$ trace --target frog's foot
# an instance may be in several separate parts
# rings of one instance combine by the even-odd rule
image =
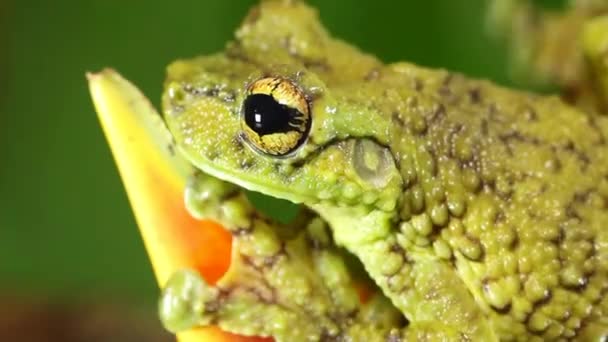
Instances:
[[[369,270],[383,291],[404,314],[411,324],[400,332],[402,339],[407,341],[428,340],[443,340],[450,341],[473,340],[493,341],[497,339],[485,315],[475,301],[473,297],[454,269],[444,261],[433,257],[424,252],[419,254],[415,251],[406,251],[398,247],[396,243],[377,242],[365,247],[361,246],[359,255],[365,260],[377,264],[379,259],[384,259],[384,267],[375,267],[376,271]]]
[[[516,78],[527,81],[556,84],[564,90],[567,99],[578,104],[583,104],[590,108],[596,108],[596,100],[594,90],[590,85],[580,43],[581,34],[587,21],[597,16],[608,12],[608,2],[604,0],[571,0],[568,10],[561,13],[547,11],[534,6],[533,1],[527,0],[489,0],[488,23],[494,34],[503,38],[509,42],[512,59],[512,68]]]
[[[389,214],[376,211],[368,212],[353,208],[330,208],[319,205],[315,207],[328,222],[332,226],[336,243],[344,246],[360,259],[368,273],[391,301],[407,318],[409,325],[403,329],[392,331],[393,336],[406,340],[466,340],[493,341],[497,339],[487,318],[453,265],[434,254],[433,250],[415,245],[399,233]]]
[[[306,223],[286,234],[281,231],[289,227],[276,223],[256,212],[240,189],[230,184],[200,173],[191,180],[186,193],[186,202],[189,210],[199,218],[211,218],[225,225],[233,233],[232,256],[230,268],[214,286],[206,283],[194,270],[183,270],[175,273],[165,286],[160,304],[161,318],[167,329],[175,332],[196,326],[214,324],[227,331],[244,335],[271,336],[278,341],[290,341],[350,338],[364,341],[385,340],[391,329],[400,329],[405,323],[403,316],[379,291],[363,305],[360,299],[360,284],[353,279],[344,262],[343,256],[329,235],[324,221],[317,217],[306,219]]]
[[[256,218],[252,229],[234,237],[231,267],[214,287],[206,283],[194,270],[183,270],[176,272],[165,285],[160,303],[161,318],[166,328],[175,332],[198,326],[214,324],[227,331],[244,335],[263,336],[272,336],[278,341],[296,341],[349,338],[353,340],[385,340],[391,328],[399,328],[403,317],[383,296],[377,296],[362,306],[356,287],[339,255],[334,249],[323,222],[318,219],[313,220],[307,230],[294,239],[287,241],[280,241],[267,223]]]

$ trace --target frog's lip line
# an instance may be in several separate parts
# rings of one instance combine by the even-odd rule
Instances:
[[[212,176],[236,185],[246,189],[264,194],[268,196],[287,200],[294,203],[299,204],[306,202],[318,202],[321,200],[315,197],[294,195],[294,192],[289,192],[279,189],[279,188],[266,185],[261,186],[254,180],[249,179],[247,176],[235,176],[228,172],[217,167],[213,167],[203,164],[194,164],[199,168]]]
[[[294,192],[285,191],[279,188],[266,185],[260,186],[256,180],[252,179],[246,175],[233,175],[230,171],[217,166],[212,166],[207,163],[203,163],[188,159],[191,163],[204,172],[219,179],[236,185],[246,189],[264,194],[268,196],[287,200],[294,203],[299,204],[306,202],[310,202],[315,203],[323,201],[316,197],[304,195],[299,195]],[[182,150],[182,155],[186,156],[186,155]]]
[[[329,198],[323,199],[313,196],[299,194],[293,191],[285,190],[278,187],[270,186],[268,184],[260,185],[258,180],[248,177],[246,173],[237,176],[230,170],[222,167],[215,164],[205,157],[207,162],[198,161],[188,157],[189,155],[183,148],[178,147],[182,155],[191,163],[204,172],[216,178],[220,179],[248,190],[257,192],[272,197],[286,200],[296,204],[310,203],[310,206],[325,203],[332,203],[337,204],[335,198]],[[341,139],[335,138],[318,148],[304,159],[309,160],[323,151],[328,147],[333,145],[341,141],[346,141],[349,139]],[[368,139],[381,146],[390,150],[390,148],[373,137],[362,137]],[[245,145],[252,149],[254,152],[258,153],[254,148],[247,143]],[[391,153],[394,162],[396,163],[395,156]],[[349,137],[353,140],[361,137]]]

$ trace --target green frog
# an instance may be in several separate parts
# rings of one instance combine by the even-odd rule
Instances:
[[[231,231],[235,240],[231,269],[215,284],[208,284],[192,270],[178,271],[165,286],[160,303],[161,319],[172,332],[210,323],[238,334],[273,337],[276,341],[535,340],[605,340],[608,336],[608,196],[608,119],[601,115],[608,92],[608,18],[599,15],[597,2],[579,1],[575,13],[585,13],[578,26],[585,50],[563,57],[586,81],[584,90],[579,79],[563,77],[565,88],[582,89],[577,97],[542,96],[509,89],[444,70],[434,70],[403,62],[387,64],[328,34],[313,9],[299,1],[264,1],[252,9],[224,52],[171,63],[162,100],[164,117],[178,151],[198,169],[185,192],[187,207],[195,217],[216,219]],[[303,205],[301,212],[291,224],[281,224],[257,212],[247,200],[243,188]],[[522,18],[525,1],[496,1],[495,18]],[[370,280],[358,280],[348,256],[353,255],[362,265]],[[360,283],[372,288],[370,298],[361,295]],[[533,51],[528,40],[517,43]],[[546,75],[563,75],[553,70],[544,70]],[[507,32],[517,26],[502,25]]]

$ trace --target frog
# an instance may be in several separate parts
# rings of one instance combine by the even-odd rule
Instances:
[[[223,52],[175,61],[168,68],[162,102],[164,119],[178,152],[198,170],[185,192],[186,203],[193,216],[215,219],[225,225],[237,240],[229,272],[217,284],[208,284],[192,270],[179,270],[164,286],[160,307],[162,321],[172,332],[211,323],[231,332],[254,336],[268,336],[280,341],[532,340],[604,340],[608,335],[608,232],[603,225],[608,219],[608,120],[600,103],[607,97],[608,18],[593,11],[580,24],[583,51],[572,55],[580,72],[594,77],[577,99],[511,89],[443,69],[432,69],[405,62],[387,63],[331,35],[320,22],[317,11],[301,1],[265,0],[251,10]],[[245,189],[302,205],[302,213],[292,225],[282,225],[259,214],[242,194]],[[356,285],[347,263],[348,255],[356,257],[377,289],[372,300],[356,300]],[[523,1],[497,1],[496,14],[512,18]]]

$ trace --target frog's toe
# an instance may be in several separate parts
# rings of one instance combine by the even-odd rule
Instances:
[[[201,172],[198,172],[191,176],[186,186],[184,195],[185,207],[192,216],[198,219],[209,219],[214,220],[220,223],[227,229],[234,233],[253,229],[252,224],[252,216],[254,209],[241,189],[232,184],[210,176]]]
[[[200,275],[196,271],[188,269],[184,269],[176,272],[170,277],[163,290],[159,303],[159,310],[161,322],[166,329],[174,333],[186,330],[199,325],[206,325],[210,320],[213,308],[217,306],[218,290],[207,285]]]

